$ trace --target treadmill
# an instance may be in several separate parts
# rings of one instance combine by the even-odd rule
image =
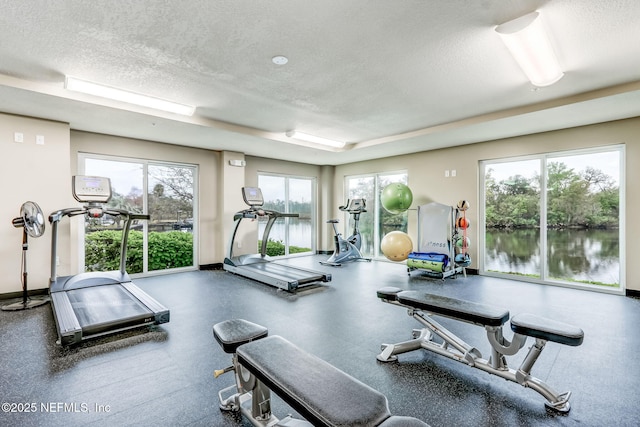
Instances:
[[[57,344],[66,345],[73,345],[92,338],[153,324],[169,323],[170,314],[169,310],[134,284],[126,271],[126,253],[128,236],[133,220],[148,220],[150,215],[133,213],[122,209],[106,208],[102,205],[111,199],[111,186],[109,178],[86,176],[74,176],[72,180],[73,196],[78,202],[85,203],[83,207],[62,209],[51,214],[48,218],[52,226],[50,296],[59,339]],[[89,219],[101,219],[105,214],[119,217],[125,221],[122,235],[119,271],[95,272],[86,272],[71,276],[57,277],[57,238],[58,224],[65,216],[72,217],[82,215]]]
[[[331,274],[275,263],[266,253],[268,239],[272,226],[278,218],[296,217],[300,214],[290,213],[282,213],[262,208],[264,201],[261,189],[256,187],[242,187],[243,199],[250,208],[237,212],[234,216],[235,226],[229,246],[229,256],[225,258],[223,266],[224,270],[291,292],[301,287],[324,282],[331,282]],[[233,256],[234,241],[240,224],[243,219],[255,219],[266,216],[268,218],[263,235],[259,254],[252,254]]]

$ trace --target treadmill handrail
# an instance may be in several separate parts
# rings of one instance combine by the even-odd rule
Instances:
[[[71,217],[86,214],[90,208],[96,206],[88,205],[86,206],[61,209],[50,214],[48,219],[51,224],[52,228],[51,255],[51,267],[50,283],[55,283],[57,276],[57,250],[58,224],[62,218],[66,216]],[[150,214],[136,213],[117,208],[106,208],[103,213],[113,216],[118,216],[124,218],[123,237],[122,235],[120,254],[121,252],[120,265],[120,271],[122,274],[126,273],[126,258],[128,237],[132,221],[137,220],[150,220]]]
[[[147,220],[151,219],[149,214],[136,213],[128,211],[123,209],[113,208],[107,208],[103,213],[113,216],[119,216],[125,218],[126,221],[127,219],[134,220]]]
[[[228,252],[228,258],[233,259],[233,245],[242,219],[256,219],[264,216],[268,217],[267,224],[263,233],[260,255],[265,258],[268,238],[274,222],[279,218],[294,217],[299,217],[299,213],[284,213],[272,210],[264,209],[257,206],[253,206],[248,209],[236,212],[234,215],[235,226],[231,236]]]
[[[270,236],[271,229],[276,220],[281,217],[299,217],[299,213],[283,213],[272,211],[268,211],[268,220],[263,233],[260,253],[261,257],[265,257],[266,255],[268,240],[269,234]]]
[[[49,222],[52,223],[56,221],[60,221],[63,217],[67,216],[72,217],[85,214],[89,211],[87,205],[82,207],[77,207],[62,209],[52,213],[49,216]],[[103,212],[112,216],[130,217],[133,220],[150,220],[150,215],[148,214],[136,213],[127,211],[123,209],[113,208],[108,208]]]
[[[59,221],[65,216],[73,217],[74,216],[85,214],[87,210],[85,207],[75,207],[73,208],[62,209],[50,214],[48,219],[51,224],[55,222]]]

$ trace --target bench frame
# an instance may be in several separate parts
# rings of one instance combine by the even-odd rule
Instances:
[[[241,319],[233,319],[214,325],[214,336],[225,352],[232,354],[232,365],[214,372],[214,378],[233,370],[235,378],[234,384],[219,391],[220,410],[239,412],[253,425],[259,427],[312,427],[317,424],[328,427],[339,425],[362,425],[384,427],[429,427],[426,423],[411,417],[393,416],[389,411],[387,398],[377,391],[324,361],[303,350],[281,337],[275,336],[268,337],[266,328]],[[337,404],[337,411],[344,411],[346,402],[350,412],[357,405],[362,410],[354,419],[344,418],[344,412],[336,414],[324,407],[328,396],[315,393],[321,374],[329,383],[341,391],[347,390],[351,399],[328,399],[331,405]],[[277,394],[282,400],[306,419],[295,418],[291,415],[279,420],[271,411],[271,391]],[[291,354],[293,360],[302,364],[290,375],[290,362],[281,357],[283,353]],[[300,387],[301,373],[306,375],[307,370],[311,373]]]
[[[289,415],[282,419],[277,418],[271,411],[271,390],[238,362],[237,354],[232,353],[232,365],[224,369],[214,371],[215,378],[227,372],[234,371],[236,383],[223,389],[218,392],[220,410],[225,411],[239,412],[256,427],[314,427],[308,421],[295,418]]]
[[[392,298],[390,293],[382,296],[379,291],[378,295],[383,302],[407,308],[407,314],[425,326],[421,329],[413,329],[412,334],[413,339],[395,344],[381,344],[381,353],[377,356],[377,360],[383,362],[397,361],[397,355],[420,349],[428,350],[464,364],[481,370],[532,389],[543,396],[546,400],[545,404],[547,408],[564,414],[570,410],[569,400],[571,392],[558,393],[542,380],[532,376],[531,371],[548,340],[537,338],[517,370],[509,367],[505,356],[512,356],[525,346],[528,336],[516,332],[510,341],[503,334],[503,325],[488,325],[481,322],[454,317],[449,311],[437,313],[437,307],[429,311],[417,308]],[[470,345],[432,318],[435,314],[484,327],[491,347],[491,356],[486,360],[477,348]],[[501,323],[506,323],[508,316],[506,311],[506,317]],[[403,290],[397,289],[398,293]]]

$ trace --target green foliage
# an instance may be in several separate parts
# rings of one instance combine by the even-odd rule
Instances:
[[[588,167],[580,174],[561,162],[549,162],[548,167],[547,182],[547,226],[554,228],[570,227],[603,228],[617,227],[619,223],[619,190],[613,179],[597,169]],[[513,176],[498,182],[492,177],[489,169],[485,179],[486,209],[486,227],[491,228],[528,228],[540,226],[540,177],[526,178],[520,175]]]
[[[114,230],[105,230],[85,234],[85,265],[86,271],[106,271],[119,270],[120,250],[122,231]],[[136,231],[130,231],[131,238]]]
[[[285,244],[281,241],[275,241],[270,238],[267,242],[267,246],[266,255],[271,256],[281,256],[285,255]],[[289,246],[289,254],[308,252],[312,250],[310,248],[306,248],[294,246]],[[262,242],[260,239],[258,242],[258,248],[262,247],[261,246]]]
[[[148,267],[149,271],[190,266],[193,265],[193,234],[177,231],[170,232],[153,232],[149,233],[149,263]]]
[[[193,266],[193,234],[177,231],[169,232],[149,232],[149,256],[148,267],[149,271],[189,266]],[[110,271],[119,269],[122,230],[104,230],[85,234],[85,261],[86,271]],[[139,273],[143,271],[143,232],[132,229],[129,234],[126,265],[128,273]]]

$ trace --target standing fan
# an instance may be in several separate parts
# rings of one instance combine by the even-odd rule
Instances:
[[[22,281],[23,297],[22,302],[18,302],[1,307],[2,310],[11,311],[22,310],[39,306],[49,302],[49,297],[31,299],[28,297],[27,284],[27,263],[26,252],[28,249],[28,236],[36,238],[41,236],[45,230],[45,223],[44,216],[41,209],[35,202],[27,201],[21,206],[20,215],[12,220],[12,224],[17,228],[23,228],[22,251]]]

